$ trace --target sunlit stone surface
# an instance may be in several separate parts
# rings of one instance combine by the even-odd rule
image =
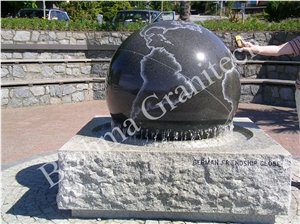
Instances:
[[[239,73],[235,68],[230,52],[219,38],[210,31],[196,24],[179,21],[167,21],[152,24],[133,34],[121,44],[112,59],[107,80],[107,103],[113,119],[118,123],[123,123],[127,118],[132,118],[139,127],[150,135],[163,130],[170,130],[175,138],[181,138],[185,132],[189,132],[187,138],[199,135],[198,139],[216,136],[230,125],[237,109],[240,93]]]
[[[158,141],[142,139],[136,139],[132,136],[119,143],[94,136],[94,130],[104,128],[111,122],[109,117],[96,117],[59,150],[59,162],[60,178],[57,202],[59,209],[70,209],[74,217],[86,217],[138,219],[160,219],[249,223],[274,223],[275,215],[287,215],[290,201],[291,179],[291,155],[282,147],[248,119],[234,118],[234,129],[232,133],[222,134],[214,138],[198,141]]]

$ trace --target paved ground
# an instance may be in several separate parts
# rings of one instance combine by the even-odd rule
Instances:
[[[2,125],[2,159],[2,196],[1,201],[2,217],[1,219],[3,223],[60,223],[131,223],[135,224],[142,223],[150,224],[167,223],[179,224],[189,222],[175,222],[148,220],[115,220],[77,219],[71,218],[70,212],[58,210],[56,202],[57,185],[51,188],[47,180],[39,168],[47,163],[53,162],[57,161],[57,150],[74,135],[89,121],[96,115],[109,115],[105,101],[92,101],[75,104],[69,104],[48,106],[8,109],[2,109],[1,119]],[[275,223],[287,223],[300,224],[300,133],[297,126],[297,117],[295,109],[269,106],[254,104],[240,104],[236,117],[248,117],[258,125],[263,130],[279,143],[293,155],[292,200],[289,216],[278,216]],[[53,182],[57,177],[56,173],[52,173]],[[49,174],[53,169],[53,167],[47,167]]]

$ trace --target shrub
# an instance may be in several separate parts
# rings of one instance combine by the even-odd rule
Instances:
[[[240,20],[234,23],[226,19],[227,20],[208,20],[201,22],[196,22],[199,24],[211,30],[216,30],[216,31],[220,30],[237,31],[249,31],[253,30],[260,31],[258,30],[264,31],[262,30],[269,31],[280,31],[278,30],[287,31],[299,31],[300,27],[300,21],[297,19],[290,19],[284,20],[280,22],[268,22],[260,21],[259,19],[255,18],[248,17],[244,22],[243,24],[241,20]]]
[[[298,18],[300,15],[300,2],[298,1],[269,1],[267,5],[266,11],[269,15],[270,22],[271,21],[275,21],[277,22],[284,19],[289,18]]]
[[[126,27],[124,27],[120,24],[114,26],[109,23],[98,24],[97,21],[89,20],[80,20],[65,22],[66,21],[48,20],[40,19],[36,18],[32,19],[24,18],[1,18],[1,27],[4,29],[12,29],[19,30],[17,29],[32,30],[62,30],[83,31],[87,31],[91,30],[98,31],[110,31],[114,30],[119,31],[132,31],[137,30],[146,25],[145,23],[128,23]],[[270,30],[277,31],[275,30],[290,31],[300,31],[300,23],[299,19],[289,19],[278,22],[270,22],[260,21],[258,18],[248,17],[243,24],[241,20],[236,20],[236,22],[232,22],[228,19],[211,20],[207,20],[202,22],[195,22],[211,30],[245,31],[256,30]]]
[[[260,20],[269,20],[269,14],[264,11],[260,13],[251,14],[252,19],[253,18],[256,18]]]

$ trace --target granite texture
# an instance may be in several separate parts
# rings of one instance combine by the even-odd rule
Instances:
[[[179,21],[163,21],[146,26],[129,36],[120,46],[112,58],[107,79],[107,101],[110,112],[114,120],[118,123],[122,123],[128,118],[132,118],[141,127],[148,130],[167,129],[178,132],[182,131],[207,129],[212,127],[219,130],[219,125],[227,125],[231,123],[237,109],[241,90],[238,71],[235,67],[231,53],[219,37],[207,29],[196,24]]]
[[[85,211],[93,216],[97,213],[101,218],[101,210],[104,215],[109,212],[117,216],[120,212],[123,217],[135,211],[136,215],[143,212],[143,219],[154,214],[182,214],[181,217],[188,217],[188,214],[197,214],[198,220],[204,214],[212,214],[211,221],[221,221],[220,217],[227,217],[226,221],[240,221],[239,217],[243,217],[249,222],[257,223],[257,217],[264,217],[268,219],[276,215],[287,214],[290,201],[291,155],[282,147],[256,126],[248,119],[235,118],[234,124],[235,128],[233,132],[213,139],[198,141],[150,141],[129,138],[122,142],[114,142],[108,139],[96,138],[93,131],[109,121],[109,118],[96,117],[75,136],[59,150],[59,158],[60,180],[57,201],[59,209],[71,209],[77,216]]]

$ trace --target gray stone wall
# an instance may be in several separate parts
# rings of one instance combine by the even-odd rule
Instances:
[[[33,81],[52,80],[57,80],[58,83],[50,84],[44,84],[29,86],[13,86],[1,88],[1,102],[2,108],[21,107],[25,106],[44,105],[77,102],[98,99],[105,99],[105,91],[104,82],[92,83],[66,83],[58,84],[63,80],[71,80],[79,78],[105,78],[109,67],[109,62],[79,62],[57,63],[19,63],[1,64],[1,81],[13,83],[23,81],[24,83]],[[1,44],[56,44],[83,45],[119,45],[131,34],[127,32],[122,33],[98,32],[82,32],[26,31],[2,30],[1,35]],[[47,51],[31,50],[26,51],[20,50],[1,50],[1,60],[4,60],[38,60],[87,59],[108,59],[112,57],[114,51],[87,51],[45,50]]]
[[[1,101],[2,107],[11,108],[31,106],[46,105],[51,105],[64,103],[79,102],[92,100],[97,99],[105,99],[105,90],[104,83],[91,83],[87,84],[81,83],[83,84],[71,84],[53,85],[49,85],[27,86],[15,87],[1,88]]]
[[[12,81],[29,80],[52,79],[73,78],[96,77],[106,77],[109,66],[109,63],[105,62],[99,62],[97,63],[65,63],[49,64],[45,63],[39,64],[41,63],[29,64],[8,64],[10,65],[2,64],[1,67],[1,81]]]
[[[11,30],[1,30],[1,44],[18,44],[22,43],[37,44],[46,44],[44,43],[53,44],[76,44],[81,45],[88,44],[102,45],[104,44],[119,45],[132,33],[128,32],[83,32],[61,31],[33,31]]]
[[[269,85],[264,84],[262,85],[242,85],[241,97],[240,102],[247,102],[260,103],[279,106],[295,107],[295,100],[294,96],[295,90],[295,85],[273,85],[269,84]],[[279,81],[284,80],[291,80],[295,81],[299,73],[299,65],[280,65],[272,64],[268,65],[256,64],[249,64],[245,65],[239,65],[238,68],[242,79],[274,79]]]
[[[97,83],[84,83],[43,84],[31,86],[18,86],[2,87],[1,91],[2,107],[18,107],[36,105],[42,105],[75,102],[96,99],[105,99],[105,88],[103,82]],[[109,62],[100,62],[36,63],[2,63],[1,68],[1,82],[13,82],[41,80],[52,80],[84,78],[106,78],[109,66]],[[92,32],[48,31],[29,31],[1,30],[1,44],[45,44],[92,45],[119,45],[132,33],[126,32]],[[246,84],[242,85],[241,102],[250,102],[283,106],[295,107],[294,95],[295,87],[290,85],[272,85]],[[33,50],[27,51],[19,50],[1,50],[1,60],[44,60],[55,59],[59,60],[64,59],[106,59],[111,58],[114,53],[113,51],[98,51],[94,50],[88,51],[46,50],[45,51]],[[243,63],[237,65],[242,79],[265,79],[296,80],[299,70],[299,66],[290,64],[284,65],[279,64]],[[246,33],[228,32],[215,32],[228,47],[234,46],[234,36],[239,34],[246,40],[253,40],[261,45],[274,44],[280,44],[290,40],[296,36],[300,35],[300,31],[295,33],[275,32],[250,32]],[[257,55],[253,58],[249,55],[243,53],[233,52],[238,60],[256,60],[300,61],[300,57],[285,56],[277,57],[265,57]]]

